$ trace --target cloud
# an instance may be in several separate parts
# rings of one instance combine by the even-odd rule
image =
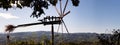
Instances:
[[[6,19],[16,19],[20,17],[15,16],[10,13],[0,13],[0,17],[2,17]]]

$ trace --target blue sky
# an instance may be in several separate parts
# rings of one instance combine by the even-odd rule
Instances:
[[[69,32],[73,33],[80,32],[88,32],[95,33],[93,32],[98,33],[111,33],[112,29],[119,29],[120,27],[120,19],[119,21],[120,17],[120,0],[79,0],[81,1],[79,6],[77,7],[73,7],[70,1],[69,4],[67,8],[67,12],[69,9],[71,12],[70,14],[65,17],[64,16],[64,20],[69,30]],[[15,10],[14,8],[7,10],[9,11],[3,10],[4,9],[0,8],[0,15],[9,15],[11,16],[3,17],[5,16],[0,16],[0,22],[1,20],[0,27],[0,31],[1,29],[0,33],[3,33],[5,28],[5,25],[11,24],[16,25],[21,24],[34,22],[38,22],[36,18],[30,18],[30,17],[32,10],[31,8],[26,8],[28,7],[21,9],[16,8]],[[35,31],[50,31],[51,27],[50,29],[50,24],[49,26],[37,25],[38,26],[33,26],[21,28],[14,29],[16,30],[13,32],[20,32]],[[51,5],[48,10],[45,10],[46,14],[47,15],[42,15],[43,17],[46,16],[51,15],[58,16],[57,13],[56,11],[55,13],[55,10]],[[58,25],[55,26],[55,31],[57,31],[57,27]],[[65,30],[64,28],[64,32],[66,32]],[[60,30],[59,32],[61,32]]]

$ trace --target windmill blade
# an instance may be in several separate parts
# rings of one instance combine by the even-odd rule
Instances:
[[[55,5],[54,7],[57,12],[59,16],[61,15],[59,11]]]
[[[69,32],[67,27],[64,21],[62,20],[63,23],[68,34],[69,34]]]
[[[70,11],[69,11],[64,14],[59,16],[61,17],[62,17],[62,18],[70,13]]]
[[[61,25],[62,37],[61,41],[63,42],[63,36],[64,38],[63,31],[63,23],[61,23]]]
[[[63,37],[63,23],[61,23],[61,27],[62,35]]]
[[[57,30],[57,34],[58,32],[60,27],[60,23]]]
[[[62,4],[61,0],[59,0],[60,4],[60,8],[61,16],[63,15],[62,12]]]
[[[67,12],[63,15],[63,17],[70,13],[70,11]]]
[[[64,14],[68,3],[68,0],[66,0],[66,3],[63,10],[63,14]]]

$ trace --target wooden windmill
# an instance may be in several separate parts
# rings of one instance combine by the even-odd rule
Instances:
[[[68,11],[66,12],[66,8],[68,4],[68,0],[66,0],[64,8],[62,9],[62,0],[59,0],[59,3],[60,3],[60,12],[56,6],[54,6],[59,16],[59,17],[56,17],[56,16],[48,16],[43,18],[43,19],[37,21],[41,21],[36,23],[22,24],[21,25],[13,26],[13,25],[8,25],[6,26],[7,27],[5,31],[8,32],[8,35],[7,38],[9,43],[9,38],[11,37],[9,35],[10,32],[13,31],[15,28],[18,28],[18,27],[26,27],[26,26],[39,25],[39,24],[43,24],[43,25],[51,25],[51,34],[52,34],[52,45],[54,45],[54,26],[55,24],[59,24],[58,29],[59,30],[60,24],[63,27],[64,24],[66,30],[69,33],[69,32],[64,21],[63,20],[64,17],[70,13],[70,11]],[[66,12],[66,13],[65,12]]]

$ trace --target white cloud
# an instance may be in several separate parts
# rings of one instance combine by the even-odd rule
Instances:
[[[20,17],[15,16],[10,13],[0,13],[0,17],[2,17],[6,19],[15,19]]]

